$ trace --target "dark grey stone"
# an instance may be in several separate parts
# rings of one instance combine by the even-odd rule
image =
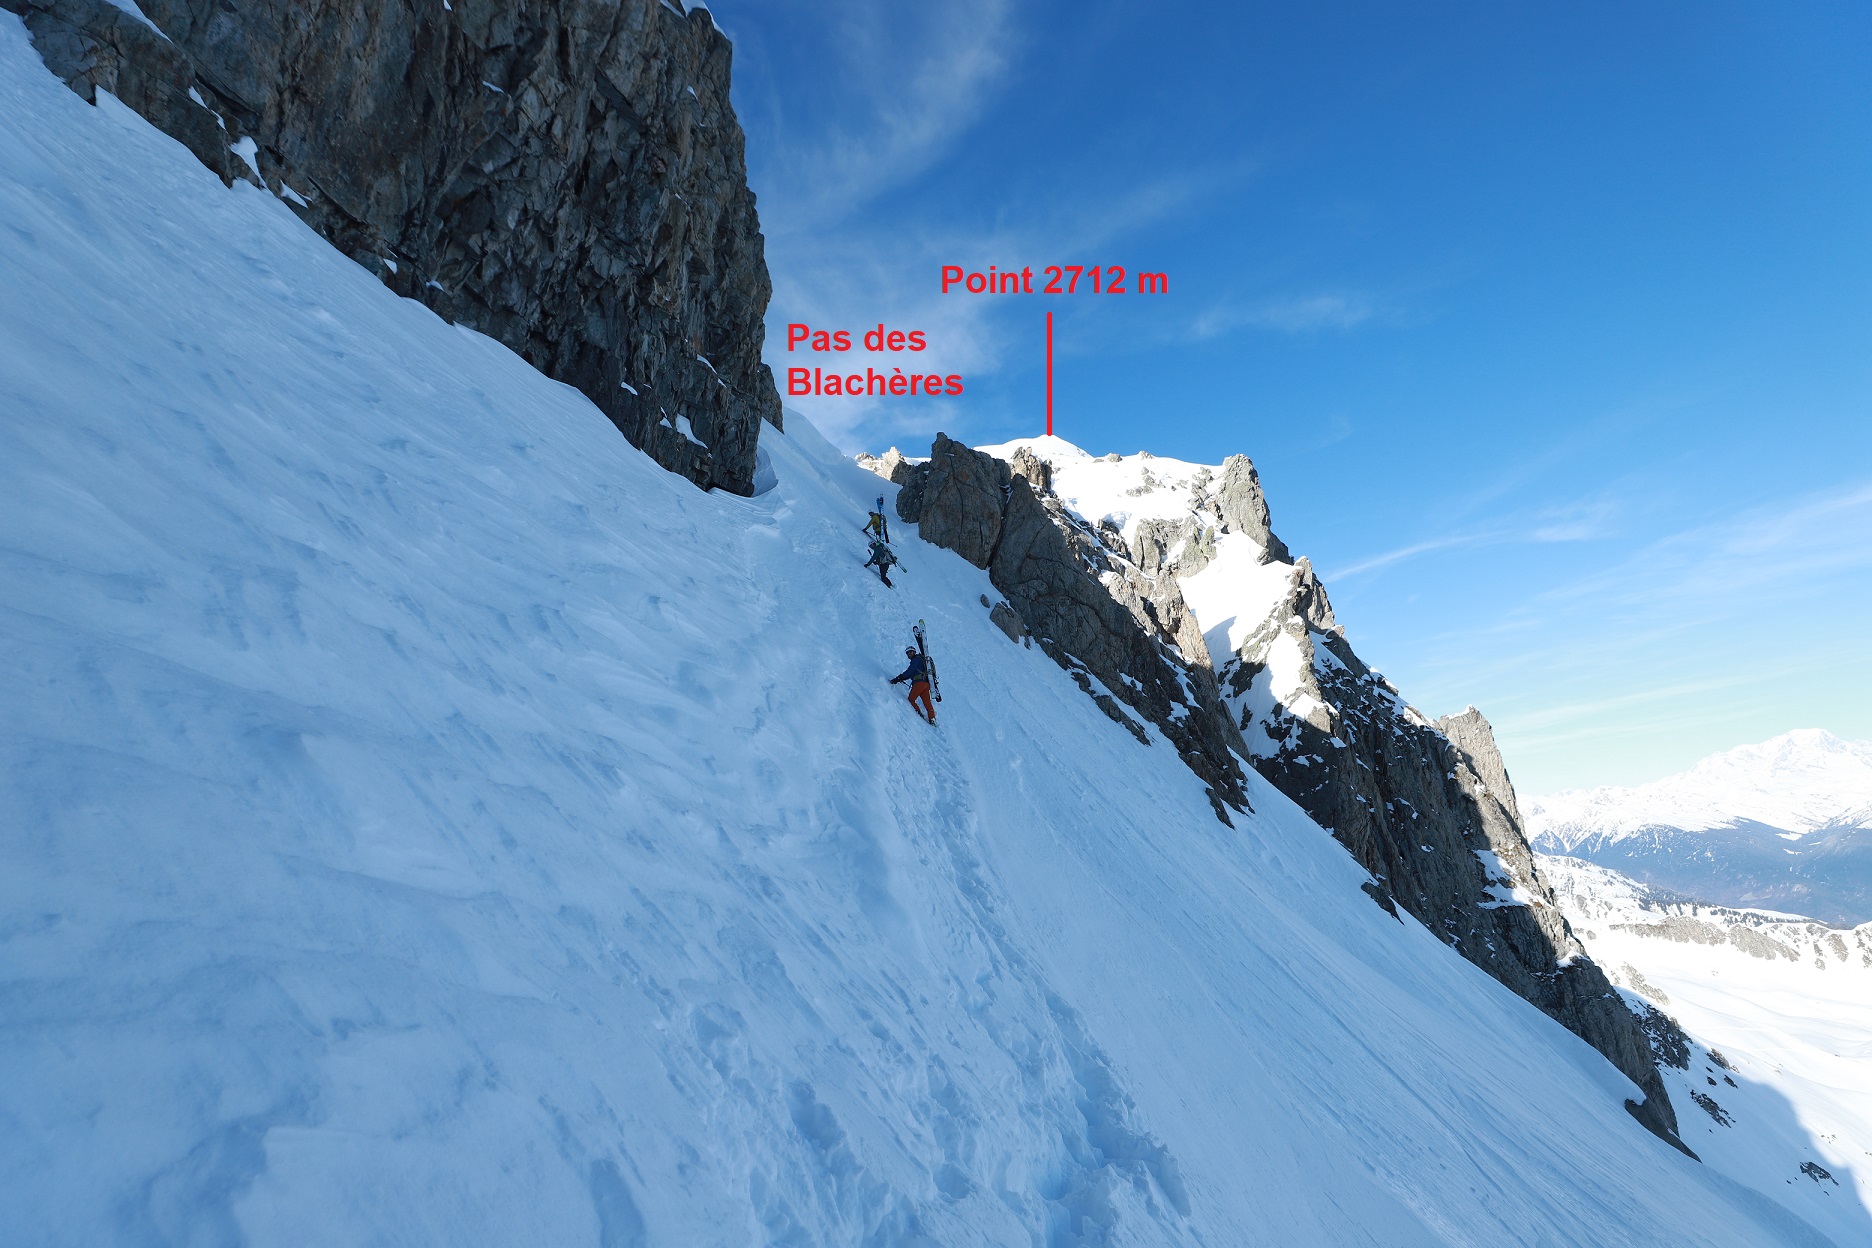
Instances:
[[[399,292],[498,339],[546,374],[581,389],[637,447],[700,485],[751,494],[759,421],[781,424],[780,401],[761,355],[769,283],[753,197],[746,184],[743,138],[729,102],[730,46],[702,8],[684,14],[658,0],[581,0],[550,6],[511,0],[459,0],[450,8],[424,0],[145,0],[141,7],[168,39],[102,0],[0,0],[23,15],[46,64],[89,100],[102,87],[188,146],[224,180],[254,176],[228,145],[252,136],[262,180],[278,194],[284,183],[307,202],[293,208],[327,239]],[[699,444],[676,430],[676,417],[687,416]]]
[[[1247,810],[1241,739],[1221,702],[1198,627],[1171,577],[1154,583],[1133,565],[1114,534],[1089,528],[1050,494],[1037,493],[1033,483],[1051,479],[1043,464],[1032,456],[1018,462],[1018,468],[938,434],[927,463],[915,467],[898,496],[899,517],[918,524],[920,536],[987,569],[1027,633],[1078,682],[1103,712],[1147,745],[1151,739],[1140,723],[1154,724],[1207,786],[1219,818],[1228,823],[1228,809]]]
[[[1644,1092],[1644,1100],[1628,1106],[1640,1123],[1680,1149],[1676,1118],[1644,1027],[1572,934],[1527,844],[1511,782],[1486,720],[1472,709],[1434,724],[1409,708],[1393,685],[1361,661],[1334,620],[1330,600],[1306,560],[1296,560],[1288,594],[1218,673],[1259,771],[1325,828],[1372,874],[1371,894],[1383,905],[1405,909],[1457,951],[1596,1048]],[[1295,703],[1306,702],[1308,713],[1254,711],[1267,704],[1261,682],[1269,650],[1284,632],[1309,659]]]
[[[930,475],[930,466],[925,464],[908,465],[904,480],[899,483],[901,487],[895,503],[895,508],[900,520],[910,523],[917,523],[921,515],[925,491]]]
[[[1247,533],[1264,547],[1264,562],[1291,562],[1291,556],[1287,548],[1272,532],[1270,513],[1258,475],[1251,461],[1245,455],[1233,455],[1224,460],[1222,482],[1213,496],[1225,531]]]

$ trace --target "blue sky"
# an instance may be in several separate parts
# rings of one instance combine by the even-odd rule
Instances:
[[[1210,462],[1244,451],[1260,466],[1280,534],[1321,569],[1355,645],[1427,712],[1479,705],[1495,722],[1516,781],[1528,792],[1657,778],[1713,751],[1807,725],[1872,739],[1872,73],[1872,7],[1851,3],[1287,5],[721,0],[713,9],[735,43],[735,90],[776,285],[767,358],[785,369],[785,325],[923,328],[929,366],[968,378],[964,396],[941,400],[788,400],[847,448],[921,450],[937,429],[979,443],[1040,431],[1043,313],[1057,317],[1057,432],[1096,452],[1141,450]],[[1103,263],[1169,273],[1168,296],[975,298],[937,293],[940,265]]]

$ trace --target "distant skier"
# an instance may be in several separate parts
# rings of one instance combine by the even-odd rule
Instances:
[[[877,506],[870,514],[865,530],[876,538],[885,542],[889,542],[888,524],[883,505],[884,499],[880,495],[877,500]]]
[[[895,684],[910,681],[908,700],[915,710],[921,701],[921,713],[932,726],[936,723],[935,713],[930,698],[930,661],[913,647],[906,647],[905,653],[908,664],[904,672],[893,678],[890,683]]]
[[[888,576],[889,569],[897,563],[896,557],[884,540],[878,537],[871,542],[869,558],[864,567],[877,567],[882,582],[888,587],[894,587]]]

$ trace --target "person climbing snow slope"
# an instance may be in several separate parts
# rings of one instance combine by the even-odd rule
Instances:
[[[878,537],[871,542],[870,557],[864,566],[869,567],[876,566],[880,574],[880,578],[887,587],[893,587],[888,575],[889,568],[897,563],[896,557],[884,540]]]
[[[879,495],[876,508],[870,512],[865,531],[872,534],[875,538],[889,542],[888,523],[883,504],[883,498]]]
[[[905,652],[908,664],[904,672],[891,679],[892,684],[910,681],[908,699],[914,710],[921,701],[921,713],[932,726],[936,722],[934,710],[930,698],[929,661],[913,647],[906,647]]]
[[[916,651],[927,663],[927,678],[930,682],[934,691],[934,700],[939,704],[942,700],[939,671],[929,653],[927,642],[926,628],[923,620],[919,619],[912,629]]]

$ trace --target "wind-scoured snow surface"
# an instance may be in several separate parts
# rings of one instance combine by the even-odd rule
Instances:
[[[1616,872],[1578,859],[1542,856],[1540,864],[1576,934],[1619,986],[1649,1000],[1681,1024],[1694,1041],[1686,1067],[1665,1069],[1683,1138],[1707,1163],[1781,1201],[1846,1244],[1867,1242],[1862,1210],[1872,1199],[1872,924],[1841,931],[1795,916],[1737,910],[1666,899]]]
[[[1632,1087],[1584,1044],[1362,894],[1353,860],[1269,787],[1253,781],[1254,816],[1227,830],[1169,747],[1140,747],[1037,650],[1011,645],[979,607],[985,574],[912,538],[897,592],[864,573],[860,523],[877,484],[799,425],[763,440],[771,489],[750,500],[698,492],[634,451],[587,401],[486,339],[393,296],[255,187],[227,188],[107,96],[92,110],[41,69],[16,18],[0,16],[0,663],[0,1198],[9,1242],[40,1244],[1267,1244],[1821,1244],[1819,1232],[1644,1133],[1621,1108]],[[932,730],[885,683],[914,617],[927,617],[946,696]]]

